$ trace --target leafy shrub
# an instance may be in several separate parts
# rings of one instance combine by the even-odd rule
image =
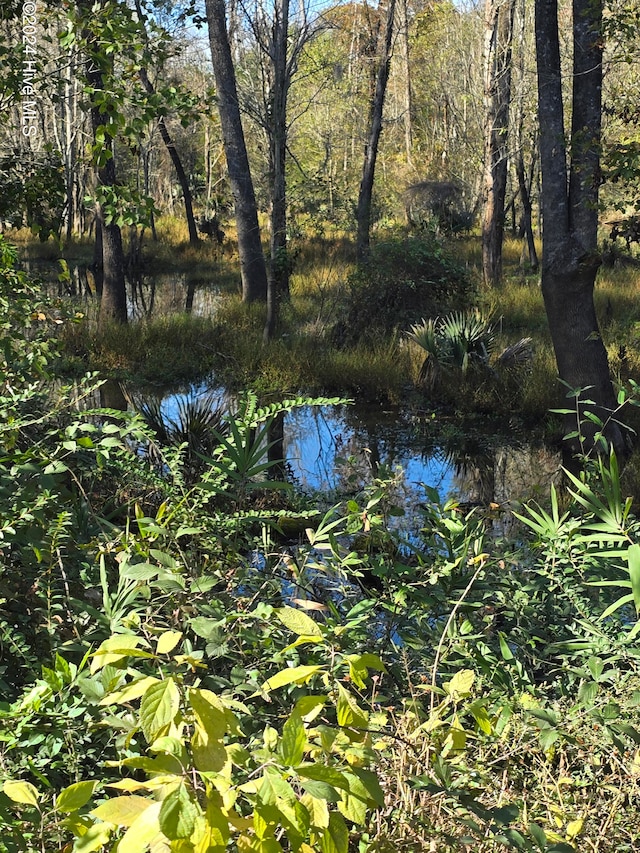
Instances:
[[[349,280],[349,292],[344,320],[337,327],[334,334],[339,342],[346,343],[390,333],[397,328],[404,328],[424,317],[429,317],[461,309],[473,302],[475,293],[473,284],[466,270],[451,259],[435,238],[427,236],[389,239],[374,246],[369,261],[353,273]]]

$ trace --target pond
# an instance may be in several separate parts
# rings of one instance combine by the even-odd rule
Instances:
[[[429,413],[410,411],[402,407],[393,407],[357,402],[350,405],[304,406],[285,413],[282,426],[282,454],[288,479],[302,492],[312,495],[316,493],[337,501],[356,494],[381,479],[393,479],[393,496],[406,513],[401,525],[409,536],[417,527],[419,517],[418,508],[424,497],[423,484],[435,488],[442,499],[454,498],[464,505],[487,507],[492,504],[505,508],[532,497],[546,498],[550,483],[557,478],[561,462],[559,453],[542,445],[536,446],[513,434],[499,435],[485,422],[463,425]],[[163,418],[178,421],[180,408],[193,399],[203,398],[226,408],[234,408],[224,390],[204,384],[162,397],[160,405]]]
[[[453,496],[464,505],[508,505],[538,494],[545,498],[550,484],[557,476],[561,462],[558,453],[541,445],[532,445],[525,436],[514,434],[508,423],[500,429],[485,419],[464,423],[441,415],[356,401],[353,405],[305,407],[288,412],[283,421],[282,450],[288,478],[305,494],[321,493],[337,500],[356,493],[379,478],[393,477],[396,497],[406,512],[405,525],[413,527],[416,508],[424,497],[422,483],[436,489],[443,500]],[[223,266],[205,274],[177,272],[141,276],[128,280],[128,314],[134,321],[186,311],[205,317],[215,313],[221,295],[215,281]],[[84,266],[70,267],[68,279],[58,281],[59,268],[50,262],[31,262],[27,266],[59,294],[81,302],[89,313],[95,309],[95,287],[91,272]],[[180,403],[204,397],[232,408],[225,391],[212,382],[165,393],[159,402],[163,416],[176,420]],[[145,396],[131,388],[124,397],[112,383],[102,390],[112,408],[123,407],[134,398],[140,404]]]

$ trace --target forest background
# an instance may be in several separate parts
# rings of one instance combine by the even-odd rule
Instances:
[[[23,257],[2,237],[3,410],[0,494],[1,768],[0,850],[222,851],[527,850],[632,850],[637,846],[640,546],[630,491],[635,463],[628,461],[637,380],[638,10],[631,4],[592,3],[559,9],[556,111],[534,59],[554,40],[554,3],[523,3],[305,6],[207,3],[205,8],[144,2],[6,3],[1,10],[1,221]],[[279,417],[297,407],[335,402],[299,393],[352,393],[449,414],[498,412],[563,432],[547,411],[557,398],[557,372],[569,386],[563,409],[575,466],[541,504],[477,511],[424,488],[420,529],[410,542],[397,533],[397,472],[378,470],[370,486],[345,497],[296,494],[272,451]],[[152,410],[86,409],[102,379],[86,369],[126,380],[184,382],[212,373],[238,394],[231,411],[186,410],[181,424],[168,425]],[[213,317],[189,313],[128,324],[135,275],[201,268],[225,294]],[[582,294],[578,319],[591,324],[567,369],[557,341],[576,304],[558,301],[554,275]],[[541,211],[554,192],[572,203],[569,232],[547,205],[541,293],[538,282]],[[39,257],[60,260],[54,292],[31,281],[22,268]],[[562,149],[561,179],[545,183],[545,152]],[[502,511],[521,525],[507,538],[494,516]],[[604,108],[597,99],[599,67],[604,69]]]

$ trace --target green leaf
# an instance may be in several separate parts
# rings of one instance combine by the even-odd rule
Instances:
[[[140,709],[140,723],[147,742],[151,743],[159,737],[175,718],[179,709],[180,697],[177,685],[171,677],[151,686],[143,696]]]
[[[298,765],[302,760],[307,742],[307,738],[304,725],[299,714],[293,712],[284,724],[281,738],[279,748],[282,760],[285,765],[294,766]]]
[[[107,845],[113,830],[113,825],[106,823],[96,823],[88,828],[84,835],[75,838],[73,848],[74,853],[95,853]]]
[[[324,667],[317,665],[299,665],[301,666],[287,668],[275,674],[264,682],[261,689],[267,692],[292,683],[302,684],[309,681],[312,676],[320,672],[324,671]]]
[[[547,840],[546,835],[543,830],[539,825],[532,821],[529,825],[529,831],[540,850],[546,850],[547,846]]]
[[[162,803],[158,818],[160,829],[170,840],[189,838],[193,832],[198,814],[198,810],[192,800],[185,784],[181,783],[175,790],[168,794]]]
[[[340,813],[332,812],[329,818],[329,826],[322,833],[320,840],[320,849],[322,853],[348,853],[349,839],[349,833],[343,817]]]
[[[627,553],[628,568],[629,572],[634,603],[637,615],[640,615],[640,544],[635,543],[629,546]]]
[[[73,784],[63,789],[58,796],[56,802],[56,806],[57,810],[68,813],[75,811],[83,807],[90,799],[98,782],[92,781],[82,781]]]
[[[162,804],[161,802],[151,802],[148,807],[131,825],[118,844],[118,853],[142,853],[147,847],[158,835],[160,831],[159,822],[159,814]]]
[[[91,815],[103,821],[120,826],[128,827],[132,826],[145,811],[151,806],[153,801],[137,795],[129,795],[109,799],[92,810]]]
[[[299,636],[322,636],[322,631],[317,622],[301,610],[290,607],[279,608],[275,610],[276,615],[283,625],[291,631]]]
[[[181,631],[165,631],[158,639],[156,649],[156,655],[167,654],[172,651],[182,638],[183,634]]]
[[[473,685],[475,678],[475,673],[471,670],[466,669],[458,671],[451,680],[443,684],[444,688],[449,695],[456,696],[464,696],[469,694]]]

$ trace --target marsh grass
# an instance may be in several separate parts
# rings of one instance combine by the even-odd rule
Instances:
[[[214,372],[217,382],[238,390],[249,386],[268,392],[332,392],[397,402],[411,392],[426,398],[420,382],[421,355],[403,339],[404,327],[387,334],[356,334],[336,345],[335,328],[354,325],[354,317],[349,314],[354,257],[352,241],[343,234],[297,238],[291,244],[294,261],[290,300],[283,302],[277,337],[267,345],[263,344],[264,305],[244,305],[239,298],[239,272],[233,230],[225,226],[228,242],[222,247],[204,239],[198,246],[190,246],[185,222],[179,217],[164,216],[157,223],[158,242],[145,235],[144,254],[147,270],[185,270],[212,275],[224,294],[214,317],[205,318],[175,314],[123,328],[110,328],[99,333],[91,323],[63,331],[69,363],[144,382],[172,384],[199,379]],[[547,423],[549,409],[562,404],[564,394],[558,383],[538,275],[521,268],[522,241],[507,237],[504,249],[504,279],[499,287],[487,288],[480,282],[481,246],[479,237],[461,237],[446,248],[472,281],[471,299],[496,326],[496,354],[525,336],[531,337],[534,355],[529,364],[493,375],[476,371],[467,378],[449,374],[436,393],[427,394],[429,405],[445,405],[457,411],[507,411],[520,415],[529,424]],[[640,380],[640,269],[630,266],[601,269],[596,288],[596,305],[615,381]],[[28,242],[28,234],[19,235],[32,252],[52,252],[51,241],[43,247]],[[84,242],[77,249],[86,251],[90,243]]]

